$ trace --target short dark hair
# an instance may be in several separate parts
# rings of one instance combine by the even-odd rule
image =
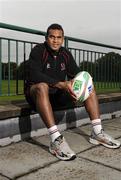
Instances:
[[[51,29],[55,30],[56,29],[61,30],[64,36],[64,31],[61,25],[54,23],[55,24],[51,24],[47,29],[46,38],[47,38],[49,34],[49,30]]]

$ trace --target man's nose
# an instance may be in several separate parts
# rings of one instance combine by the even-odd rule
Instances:
[[[54,37],[54,42],[57,42],[58,38],[56,37]]]

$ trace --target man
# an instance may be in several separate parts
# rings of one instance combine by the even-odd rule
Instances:
[[[66,98],[71,101],[76,101],[76,96],[73,91],[72,86],[73,78],[80,70],[76,64],[71,53],[66,49],[62,46],[64,39],[64,32],[62,27],[58,24],[53,24],[48,27],[45,42],[37,45],[32,49],[28,63],[29,68],[28,69],[28,77],[26,80],[26,89],[25,94],[27,100],[34,109],[39,113],[43,120],[48,130],[51,140],[49,151],[58,158],[62,160],[70,160],[75,159],[76,155],[71,149],[65,139],[61,134],[58,129],[56,123],[55,125],[55,120],[53,112],[53,107],[67,102],[67,100],[64,101],[63,98]],[[84,104],[87,111],[89,115],[92,125],[92,133],[90,138],[90,142],[94,144],[101,144],[109,148],[118,148],[121,143],[115,140],[104,132],[102,128],[100,116],[98,103],[96,95],[94,88],[87,100],[85,100]],[[66,76],[67,77],[72,80],[66,80]]]

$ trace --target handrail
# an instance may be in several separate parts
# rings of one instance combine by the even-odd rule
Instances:
[[[86,40],[75,38],[66,36],[64,37],[71,41],[74,41],[87,44],[99,46],[104,47],[110,48],[117,49],[121,50],[121,47],[109,45],[101,43],[94,42]]]
[[[23,32],[28,33],[39,35],[45,36],[46,34],[46,32],[33,29],[22,27],[14,25],[4,23],[0,23],[0,28],[3,28],[11,30],[19,31]],[[67,41],[74,41],[87,44],[92,45],[94,45],[104,47],[116,49],[121,50],[121,47],[109,45],[101,43],[94,42],[82,39],[75,38],[73,37],[66,36],[64,37],[66,42],[65,44],[67,47],[68,42],[67,44]]]
[[[0,23],[0,28],[2,28],[12,30],[19,31],[23,32],[28,33],[39,35],[41,35],[45,36],[47,34],[45,32],[33,29],[22,27],[9,24],[4,23]]]

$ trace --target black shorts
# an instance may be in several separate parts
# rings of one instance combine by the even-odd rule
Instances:
[[[51,91],[51,89],[49,95],[51,106],[52,104],[52,108],[55,110],[57,110],[61,108],[62,109],[68,108],[70,107],[74,107],[75,104],[72,98],[69,94],[69,93],[66,92],[61,90]],[[27,91],[25,91],[25,95],[26,99],[29,104],[31,108],[32,109],[36,111],[36,107],[35,103],[30,95],[30,88],[27,88]]]

